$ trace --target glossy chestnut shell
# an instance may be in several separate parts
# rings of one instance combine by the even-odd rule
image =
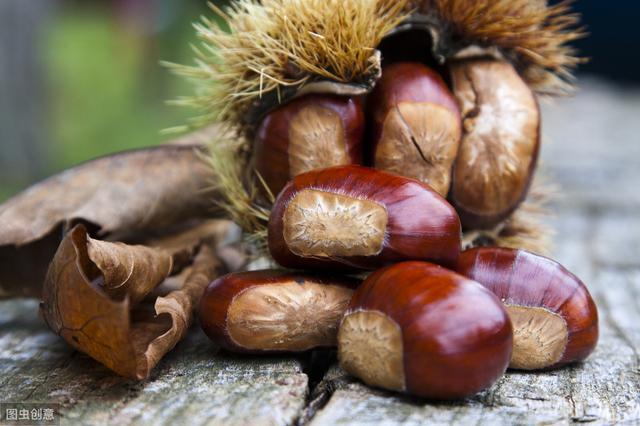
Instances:
[[[364,114],[360,99],[356,98],[329,94],[308,94],[281,106],[267,114],[259,124],[256,132],[254,146],[254,162],[256,170],[264,180],[273,194],[277,194],[292,177],[313,169],[342,165],[362,163],[362,142],[364,130]]]
[[[512,351],[512,330],[508,315],[498,298],[479,284],[445,268],[425,262],[404,262],[378,270],[366,279],[356,291],[341,323],[338,338],[338,349],[340,364],[347,371],[371,385],[433,399],[461,399],[490,386],[506,371]]]
[[[214,343],[230,351],[248,353],[297,352],[323,346],[335,346],[338,324],[350,300],[354,289],[361,281],[349,278],[321,276],[306,274],[299,274],[278,270],[265,270],[229,274],[214,281],[207,287],[201,300],[199,314],[202,329]]]
[[[485,286],[504,302],[512,320],[514,328],[514,350],[510,368],[529,370],[548,369],[585,359],[595,348],[598,338],[598,316],[596,306],[588,290],[581,280],[555,261],[523,250],[487,247],[468,250],[462,253],[458,263],[457,271]]]
[[[426,185],[415,180],[359,166],[345,166],[312,171],[295,177],[278,196],[269,218],[268,242],[271,255],[280,265],[290,268],[303,268],[374,269],[389,263],[405,260],[430,260],[436,263],[454,266],[460,250],[461,227],[456,212],[442,197]]]
[[[418,62],[398,62],[383,68],[382,75],[368,101],[368,114],[372,127],[372,155],[374,167],[383,170],[413,178],[428,184],[437,192],[446,197],[450,187],[452,166],[457,154],[461,136],[461,115],[455,98],[438,73],[432,69]]]

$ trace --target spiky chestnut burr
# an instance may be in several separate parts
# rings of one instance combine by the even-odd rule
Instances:
[[[313,169],[352,164],[362,164],[362,140],[364,129],[364,116],[360,98],[323,94],[310,94],[296,99],[273,110],[262,119],[257,128],[254,145],[255,170],[260,174],[273,194],[277,194],[292,177]]]
[[[450,66],[454,93],[462,110],[463,136],[454,166],[452,187],[449,197],[460,215],[463,227],[467,229],[490,228],[509,216],[525,198],[534,173],[539,151],[540,139],[540,115],[537,101],[533,93],[511,64],[505,61],[489,59],[474,59],[454,62]]]
[[[505,304],[514,328],[514,349],[510,367],[515,369],[532,370],[553,368],[585,359],[595,348],[598,338],[598,318],[596,306],[584,284],[578,278],[557,262],[525,251],[501,248],[478,248],[462,252],[456,271],[482,284],[497,295]]]
[[[206,334],[217,344],[230,351],[248,353],[287,352],[297,352],[319,347],[336,345],[337,326],[359,281],[354,279],[302,274],[273,270],[231,273],[216,280],[209,285],[201,300],[199,314],[201,325]]]
[[[404,262],[377,271],[368,277],[356,291],[341,323],[338,335],[338,353],[341,367],[370,385],[439,400],[464,398],[490,386],[504,373],[509,362],[512,348],[512,330],[509,318],[498,298],[477,283],[444,268],[424,262]]]
[[[460,250],[460,222],[454,209],[438,194],[426,185],[415,180],[359,166],[343,166],[312,171],[295,177],[283,190],[276,200],[269,219],[268,242],[271,255],[280,265],[290,268],[302,268],[373,269],[389,263],[405,260],[428,260],[447,265],[454,265]]]
[[[402,62],[383,67],[382,76],[368,100],[370,121],[372,119],[372,150],[373,164],[376,168],[416,179],[428,184],[437,192],[446,197],[450,186],[452,166],[457,154],[461,135],[461,116],[456,100],[438,73],[423,64],[414,62]]]

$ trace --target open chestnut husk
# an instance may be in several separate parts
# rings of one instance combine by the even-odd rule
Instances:
[[[372,150],[373,164],[376,168],[416,179],[428,184],[437,192],[446,197],[450,187],[452,166],[457,154],[461,136],[461,115],[455,98],[438,73],[432,69],[418,62],[399,62],[382,68],[382,76],[368,100],[370,118],[372,122]]]
[[[454,266],[460,251],[461,226],[455,210],[438,194],[426,185],[415,180],[360,166],[344,166],[317,170],[297,176],[285,187],[276,200],[270,216],[268,230],[268,243],[270,252],[274,260],[284,267],[299,268],[375,269],[388,263],[405,260],[428,260],[447,265]]]
[[[404,262],[377,271],[370,275],[356,291],[341,323],[338,335],[338,355],[341,366],[348,372],[370,385],[433,399],[443,400],[464,398],[492,385],[506,371],[512,351],[512,330],[508,315],[498,298],[479,284],[454,272],[426,262]]]
[[[450,66],[453,91],[462,111],[463,133],[457,157],[454,164],[452,185],[449,197],[459,213],[464,229],[490,228],[508,217],[526,197],[536,167],[540,142],[540,115],[538,103],[532,91],[509,62],[492,59],[469,59],[453,62]]]
[[[331,347],[336,345],[337,327],[355,288],[360,281],[352,278],[320,276],[273,270],[230,273],[212,282],[205,291],[200,303],[199,315],[202,329],[213,342],[229,351],[246,353],[297,352],[324,346]]]
[[[561,265],[550,259],[521,250],[501,248],[477,248],[463,252],[458,263],[457,271],[485,286],[504,302],[514,327],[514,348],[510,367],[515,369],[530,370],[549,369],[585,359],[595,348],[598,338],[598,318],[596,305],[582,281]]]
[[[262,177],[273,194],[277,194],[293,176],[315,169],[348,164],[362,164],[362,141],[364,129],[364,116],[360,98],[325,94],[309,94],[293,100],[268,113],[260,122],[257,128],[254,143],[254,153],[255,169]]]

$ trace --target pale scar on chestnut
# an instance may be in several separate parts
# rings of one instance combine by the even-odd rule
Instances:
[[[341,324],[338,336],[338,354],[341,366],[349,373],[362,379],[366,384],[392,390],[404,391],[406,387],[404,373],[402,331],[396,322],[383,313],[376,311],[368,311],[364,310],[347,314]]]
[[[372,256],[382,251],[388,219],[388,214],[384,206],[373,201],[312,189],[304,189],[296,194],[287,207],[283,217],[283,233],[284,239],[291,252],[302,257]]]
[[[435,191],[444,196],[448,193],[451,180],[451,169],[457,153],[461,132],[458,118],[445,107],[430,102],[418,103],[412,103],[404,102],[391,109],[386,117],[379,143],[375,156],[376,167],[391,172],[414,178],[431,186]]]
[[[338,113],[327,108],[311,105],[300,110],[291,121],[289,131],[289,164],[291,177],[314,169],[349,164],[351,163],[345,140],[345,134],[343,123]]]
[[[555,364],[561,360],[568,342],[568,332],[566,322],[560,315],[542,307],[532,307],[506,304],[506,309],[512,322],[514,333],[514,344],[510,368],[526,370],[532,370],[541,369]]]
[[[336,342],[337,329],[341,318],[348,305],[353,291],[347,287],[307,282],[302,284],[292,281],[284,283],[271,284],[252,287],[244,291],[234,298],[229,307],[227,318],[227,327],[229,336],[237,345],[247,349],[266,350],[303,351],[318,346],[334,346]]]

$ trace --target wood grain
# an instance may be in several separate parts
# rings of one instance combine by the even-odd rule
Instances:
[[[307,389],[307,376],[303,374],[301,363],[293,359],[269,357],[256,358],[238,357],[218,352],[202,332],[195,328],[159,365],[148,380],[140,382],[119,377],[86,356],[74,351],[45,327],[37,317],[37,305],[34,301],[14,302],[0,302],[0,382],[3,402],[24,401],[62,403],[62,425],[75,424],[100,425],[135,425],[139,424],[172,425],[187,422],[191,425],[283,425],[292,424],[304,406]]]

